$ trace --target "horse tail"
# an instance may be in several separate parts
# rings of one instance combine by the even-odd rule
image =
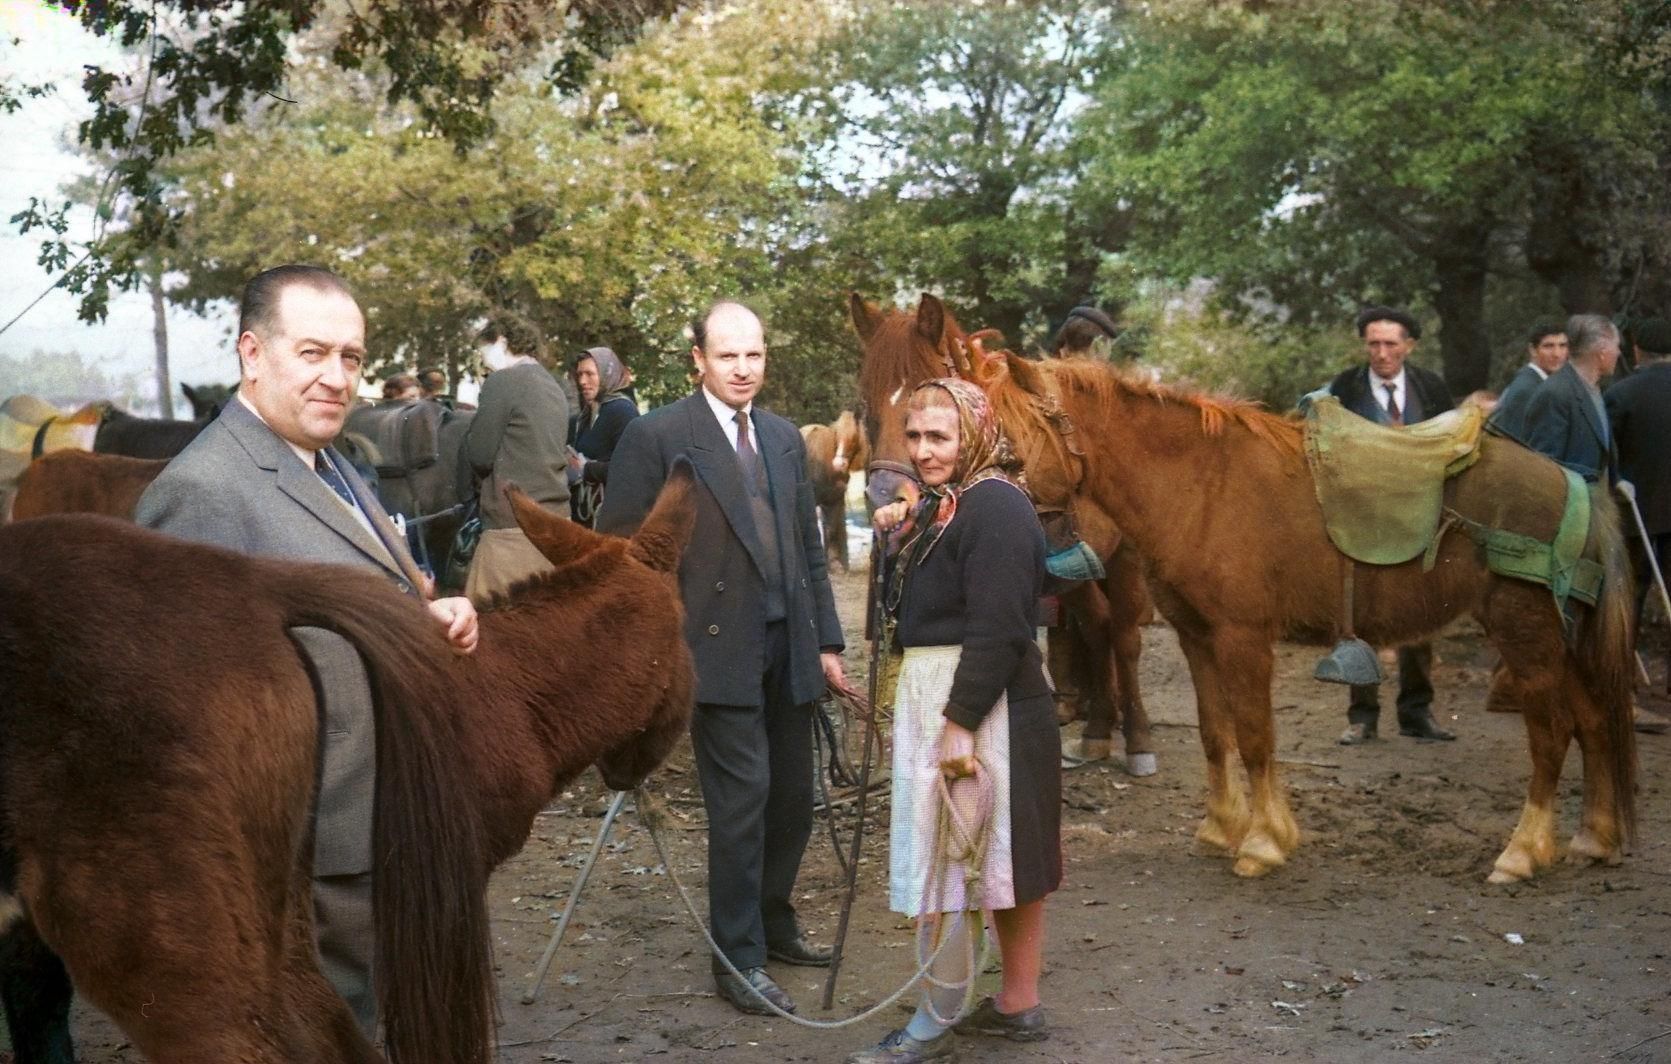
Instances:
[[[1633,717],[1634,655],[1632,576],[1617,509],[1607,489],[1592,490],[1592,558],[1604,567],[1602,587],[1596,606],[1582,620],[1577,637],[1577,663],[1593,697],[1598,701],[1607,717],[1608,755],[1614,783],[1614,816],[1627,843],[1634,839],[1636,824],[1635,807],[1637,756]]]
[[[388,1058],[396,1064],[487,1064],[493,1057],[496,1021],[490,932],[485,893],[488,864],[471,783],[456,754],[454,686],[442,682],[435,663],[450,659],[450,650],[418,604],[394,591],[383,578],[345,572],[339,567],[309,566],[289,569],[278,590],[287,626],[316,626],[336,632],[352,643],[365,662],[375,709],[376,762],[373,822],[375,981]]]

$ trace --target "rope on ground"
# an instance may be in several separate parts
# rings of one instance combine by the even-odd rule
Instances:
[[[880,1002],[855,1015],[836,1021],[810,1020],[781,1009],[751,989],[758,1001],[773,1014],[796,1025],[819,1030],[837,1030],[867,1021],[895,1004],[923,979],[937,986],[958,986],[937,980],[929,971],[956,936],[946,934],[928,957],[923,959],[923,940],[919,930],[928,921],[919,921],[918,967],[906,982]],[[641,786],[636,792],[636,809],[649,834],[668,877],[673,884],[688,914],[697,926],[713,955],[718,958],[728,973],[739,979],[744,978],[713,938],[707,922],[698,912],[687,888],[678,875],[658,829],[668,817],[660,804]],[[965,853],[984,852],[987,833],[985,818],[981,818],[972,833],[964,830],[961,838],[967,845]],[[977,975],[985,966],[989,950],[983,950],[978,965],[971,963],[966,988],[972,988]],[[946,855],[942,846],[935,867],[930,870],[930,884],[940,878]],[[967,1014],[970,995],[966,992],[963,1006],[947,1025]],[[966,882],[978,881],[980,865],[976,865],[972,878],[966,868]],[[969,918],[966,911],[952,914],[960,921]],[[990,809],[991,797],[983,792],[984,807]],[[956,819],[959,829],[966,828],[961,819]],[[973,935],[967,938],[973,953]],[[947,814],[943,807],[942,824]],[[944,921],[934,921],[936,928]],[[942,788],[943,799],[948,793]]]

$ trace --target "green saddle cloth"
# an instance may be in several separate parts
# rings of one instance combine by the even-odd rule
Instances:
[[[1338,550],[1357,561],[1379,565],[1399,564],[1424,554],[1440,526],[1445,481],[1477,461],[1485,412],[1471,404],[1411,426],[1396,428],[1380,425],[1346,410],[1335,397],[1324,395],[1310,401],[1305,424],[1305,450],[1329,537]]]

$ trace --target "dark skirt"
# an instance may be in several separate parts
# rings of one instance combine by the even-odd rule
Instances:
[[[1060,838],[1061,806],[1061,749],[1053,698],[1046,694],[1009,703],[1011,844],[1016,904],[1020,905],[1041,899],[1060,887],[1064,866]]]

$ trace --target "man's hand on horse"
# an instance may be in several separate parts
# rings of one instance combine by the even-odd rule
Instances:
[[[846,678],[842,658],[839,652],[823,651],[820,655],[821,666],[829,688],[838,693],[851,696],[856,693]]]
[[[427,603],[428,611],[444,627],[447,639],[456,654],[471,654],[478,642],[478,616],[474,607],[468,598],[454,597],[434,600]]]

